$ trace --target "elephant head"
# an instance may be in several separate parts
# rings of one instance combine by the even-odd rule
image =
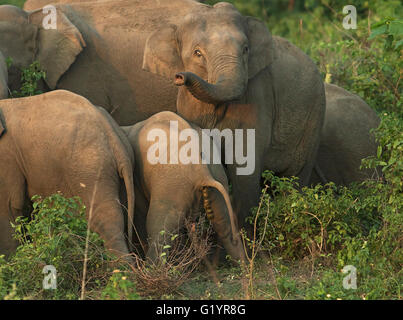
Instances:
[[[274,59],[274,51],[272,38],[270,33],[264,24],[255,18],[242,16],[230,3],[218,3],[212,7],[202,4],[195,5],[195,9],[181,19],[156,31],[147,38],[143,62],[143,69],[172,79],[176,85],[185,87],[196,98],[205,103],[216,105],[228,101],[239,99],[245,91],[249,80],[266,67],[271,64]]]
[[[141,191],[148,204],[143,208],[136,207],[136,224],[140,219],[140,214],[145,221],[139,226],[146,229],[148,246],[147,257],[154,261],[158,260],[159,255],[163,246],[163,242],[160,235],[161,230],[165,230],[167,235],[178,231],[183,225],[184,219],[194,212],[200,212],[200,205],[202,200],[207,214],[218,237],[230,256],[235,260],[244,260],[244,251],[238,230],[237,221],[232,208],[228,190],[228,183],[222,164],[203,164],[200,152],[195,151],[194,147],[202,142],[200,129],[192,126],[177,114],[170,112],[162,112],[154,115],[148,119],[133,126],[127,127],[122,127],[128,136],[134,151],[137,165],[134,174],[136,178],[140,180],[136,185],[141,187]],[[180,160],[189,144],[193,144],[192,151],[194,151],[191,163],[184,163]],[[175,152],[174,141],[176,129],[180,131],[180,139],[177,152]],[[194,138],[184,144],[183,135]],[[155,151],[158,156],[158,162],[152,156]],[[169,154],[169,162],[161,160]],[[179,154],[179,162],[171,159]],[[158,149],[153,141],[155,137],[158,141]],[[171,126],[171,122],[178,124],[175,129]],[[145,233],[139,229],[140,233]]]
[[[40,9],[31,12],[27,12],[14,6],[8,5],[2,5],[0,8],[0,49],[6,58],[10,57],[13,62],[12,66],[9,71],[9,85],[11,89],[19,89],[19,70],[26,67],[34,61],[39,61],[42,68],[46,73],[46,82],[50,89],[54,89],[59,79],[67,70],[85,46],[84,40],[79,30],[72,24],[64,13],[59,8],[49,11]],[[48,23],[52,21],[56,22],[53,26]]]
[[[8,86],[7,88],[8,80],[8,76],[7,67],[4,56],[3,55],[1,51],[0,52],[0,99],[3,99],[8,97]]]

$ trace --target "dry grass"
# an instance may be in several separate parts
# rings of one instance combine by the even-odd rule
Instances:
[[[136,283],[137,292],[143,296],[160,297],[175,292],[182,284],[190,279],[193,273],[209,252],[211,247],[209,240],[212,232],[211,226],[206,228],[205,220],[202,216],[198,222],[185,221],[185,232],[179,232],[171,236],[175,238],[170,244],[170,248],[160,254],[161,259],[154,263],[149,261],[146,261],[134,255],[134,265],[130,265],[132,272],[133,279]]]

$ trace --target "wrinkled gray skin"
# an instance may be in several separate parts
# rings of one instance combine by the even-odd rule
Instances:
[[[79,93],[110,112],[120,125],[132,124],[160,111],[168,110],[177,111],[184,118],[204,128],[256,129],[255,171],[252,175],[236,176],[235,165],[228,165],[228,176],[233,186],[234,206],[241,228],[250,212],[250,208],[258,204],[261,173],[267,168],[280,175],[295,175],[300,177],[303,184],[308,183],[317,149],[324,114],[325,102],[323,84],[316,66],[304,53],[284,39],[273,37],[263,23],[254,18],[241,16],[233,6],[227,3],[219,3],[213,7],[190,0],[173,0],[143,1],[121,0],[56,5],[58,16],[58,30],[45,30],[41,28],[42,10],[25,13],[14,8],[15,14],[10,14],[10,7],[0,7],[0,20],[14,21],[14,25],[7,21],[0,29],[0,50],[9,43],[15,43],[5,54],[19,57],[16,61],[21,65],[36,59],[43,65],[48,75],[46,82],[50,88],[63,88]],[[14,33],[24,34],[25,43],[14,40],[20,38]],[[54,46],[54,42],[63,43],[63,46]],[[179,92],[172,84],[180,85]]]
[[[146,256],[154,262],[158,261],[165,241],[170,241],[169,237],[183,227],[185,217],[189,218],[192,214],[200,212],[200,206],[202,195],[202,188],[207,187],[208,200],[212,210],[213,217],[211,221],[213,227],[227,252],[236,261],[244,261],[244,251],[238,230],[237,221],[231,206],[226,175],[221,164],[201,164],[201,154],[196,150],[195,155],[196,163],[183,164],[179,159],[179,164],[172,164],[150,163],[148,153],[159,138],[152,138],[152,133],[158,130],[164,132],[167,138],[168,162],[170,162],[169,151],[171,146],[170,139],[179,139],[170,135],[170,121],[177,121],[179,131],[193,129],[197,138],[201,137],[201,129],[191,125],[176,114],[171,112],[161,112],[133,126],[121,127],[127,134],[134,151],[136,164],[134,173],[136,196],[135,225],[139,236],[142,243],[148,243],[148,251],[146,248]],[[200,152],[202,139],[198,139],[198,141],[194,140],[194,144]],[[168,236],[165,240],[160,234],[160,230],[165,230]],[[178,146],[179,150],[189,141],[180,141]],[[163,150],[157,155],[162,159],[164,154]],[[208,141],[212,140],[207,136]]]
[[[134,157],[128,141],[124,134],[115,132],[118,128],[111,118],[84,98],[67,91],[59,90],[32,97],[4,100],[0,101],[0,109],[3,113],[0,129],[0,254],[10,254],[15,250],[17,243],[12,237],[13,231],[9,222],[14,223],[17,216],[29,214],[30,200],[33,195],[47,196],[61,191],[65,197],[80,196],[87,209],[90,229],[98,233],[105,242],[106,248],[119,257],[127,255],[129,250],[125,236],[125,214],[119,200],[120,188],[126,189],[128,224],[132,225],[134,205],[134,191],[132,174]],[[132,228],[128,228],[127,237],[131,238]]]
[[[326,183],[331,181],[339,185],[348,185],[353,182],[360,182],[366,179],[378,177],[380,173],[372,169],[360,170],[361,160],[367,157],[376,155],[377,149],[377,145],[374,135],[369,131],[378,127],[380,122],[379,118],[373,109],[364,102],[360,97],[332,84],[325,84],[326,98],[326,112],[319,150],[317,155],[316,162],[311,178],[311,184]]]
[[[0,52],[0,99],[4,99],[8,97],[8,89],[7,85],[8,81],[8,75],[7,68],[6,64],[5,59],[1,51]]]

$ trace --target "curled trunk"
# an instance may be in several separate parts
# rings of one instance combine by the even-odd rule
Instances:
[[[186,86],[187,88],[195,98],[201,101],[212,104],[217,104],[238,99],[242,96],[246,88],[246,84],[240,79],[240,76],[227,76],[220,80],[216,84],[212,84],[204,80],[195,74],[190,72],[182,72],[175,75],[175,84],[178,86]]]

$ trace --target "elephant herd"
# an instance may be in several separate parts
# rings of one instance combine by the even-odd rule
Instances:
[[[335,85],[324,84],[316,65],[306,54],[285,39],[271,35],[264,23],[252,17],[243,16],[231,4],[222,2],[212,6],[189,0],[134,1],[130,0],[28,0],[22,9],[9,5],[0,6],[0,100],[0,165],[0,254],[11,254],[17,245],[12,236],[11,224],[17,216],[30,214],[30,197],[37,195],[46,196],[60,191],[67,196],[80,196],[86,206],[89,226],[104,239],[106,248],[119,257],[127,257],[140,243],[146,257],[157,262],[161,248],[161,230],[175,232],[189,216],[204,208],[221,244],[235,261],[245,259],[239,229],[250,229],[245,220],[250,214],[250,209],[258,205],[263,170],[270,170],[281,176],[298,176],[302,185],[332,181],[344,185],[370,177],[374,172],[359,169],[361,159],[376,153],[377,145],[370,130],[379,126],[379,117],[361,98]],[[37,60],[47,75],[40,85],[43,95],[14,99],[8,95],[21,86],[21,70]],[[158,149],[157,159],[170,159],[169,164],[149,159],[157,140],[166,150]],[[247,170],[249,164],[237,160],[249,152],[254,156],[252,170]],[[48,28],[43,20],[51,11],[57,28]],[[172,161],[179,151],[191,158],[187,163]],[[217,149],[221,161],[206,161],[206,152],[213,154]],[[51,1],[53,11],[41,10]],[[9,57],[13,64],[7,68],[4,60]],[[193,136],[196,143],[187,142]]]

